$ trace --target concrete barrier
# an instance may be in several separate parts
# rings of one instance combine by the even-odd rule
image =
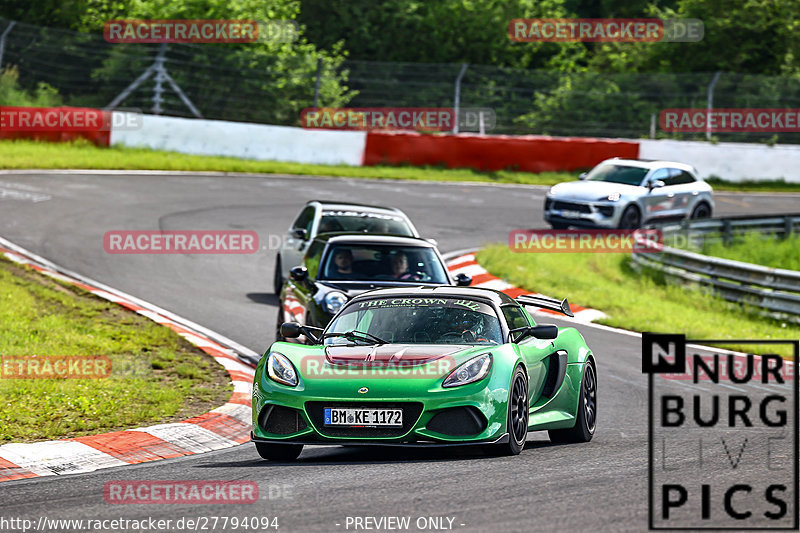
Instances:
[[[112,146],[117,145],[172,151],[189,154],[226,156],[249,159],[321,164],[340,164],[358,166],[362,164],[367,132],[350,131],[313,130],[291,127],[145,115],[140,129],[128,130],[112,129],[110,142]]]

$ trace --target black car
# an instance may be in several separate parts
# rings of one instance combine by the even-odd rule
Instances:
[[[369,290],[393,287],[457,285],[464,286],[471,284],[471,277],[461,274],[451,279],[443,260],[434,244],[421,238],[377,235],[329,233],[318,235],[309,246],[301,264],[290,270],[289,278],[281,289],[276,332],[276,338],[281,339],[280,325],[285,322],[296,322],[302,325],[324,328],[348,299]]]

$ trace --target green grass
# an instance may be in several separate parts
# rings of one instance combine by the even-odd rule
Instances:
[[[603,253],[514,253],[505,245],[493,245],[477,253],[477,261],[491,273],[518,287],[560,298],[567,297],[570,303],[603,311],[608,317],[597,322],[629,330],[669,333],[685,333],[689,338],[704,339],[744,338],[763,339],[800,339],[800,326],[760,317],[750,310],[729,304],[704,292],[688,291],[682,287],[666,284],[655,275],[639,274],[631,269],[629,254]],[[727,345],[732,349],[752,352],[753,346]],[[789,356],[788,349],[780,353]]]
[[[420,181],[448,181],[546,185],[577,179],[579,172],[556,172],[534,173],[511,171],[480,171],[469,169],[450,169],[438,167],[389,166],[355,167],[343,165],[321,165],[249,160],[227,157],[188,155],[170,152],[119,147],[101,148],[86,142],[62,143],[50,143],[22,140],[0,141],[0,169],[96,169],[201,171],[303,175],[338,177],[415,180]],[[716,191],[800,191],[800,184],[786,183],[782,181],[731,183],[711,180]]]
[[[482,172],[469,169],[451,169],[427,167],[397,166],[357,167],[342,165],[322,165],[249,160],[227,157],[188,155],[180,153],[121,147],[117,146],[108,148],[97,147],[87,142],[63,143],[51,143],[18,140],[14,141],[0,141],[0,169],[71,169],[171,170],[331,176],[335,177],[378,178],[433,181],[462,181],[549,185],[577,178],[578,173],[554,172],[536,174],[510,171]]]
[[[777,239],[774,235],[755,233],[748,233],[726,246],[722,241],[705,243],[699,253],[710,255],[722,258],[750,263],[776,268],[800,271],[800,236],[794,236],[787,239]]]
[[[111,376],[101,379],[0,379],[0,442],[23,442],[78,436],[133,427],[144,424],[180,420],[201,414],[226,402],[232,391],[229,377],[220,365],[169,329],[75,287],[62,283],[0,258],[0,356],[50,355],[107,356],[111,362]]]

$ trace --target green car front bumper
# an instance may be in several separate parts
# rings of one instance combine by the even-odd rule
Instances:
[[[493,365],[489,374],[478,382],[450,388],[442,388],[443,373],[433,377],[426,371],[416,374],[410,368],[407,375],[399,374],[397,369],[363,371],[359,370],[348,371],[346,376],[301,376],[297,387],[285,386],[270,379],[263,370],[267,357],[262,358],[256,371],[253,390],[252,440],[259,442],[306,444],[332,444],[409,445],[432,446],[501,443],[508,439],[507,426],[510,379],[520,360],[501,348],[493,353]],[[569,364],[561,389],[550,398],[539,397],[532,389],[529,422],[532,430],[565,428],[574,425],[579,388],[583,364]],[[403,427],[359,427],[325,426],[323,412],[325,407],[372,408],[403,408]],[[527,368],[531,389],[541,388],[545,375],[545,368]],[[483,353],[478,349],[465,355],[462,360]]]

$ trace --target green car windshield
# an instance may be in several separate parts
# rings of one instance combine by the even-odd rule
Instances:
[[[639,186],[647,173],[649,169],[639,167],[609,164],[605,164],[595,167],[586,177],[586,181],[602,181],[630,185]]]
[[[354,331],[369,334],[388,343],[415,344],[479,344],[494,345],[502,343],[502,334],[500,322],[493,308],[485,303],[467,299],[432,297],[404,297],[364,300],[351,303],[334,319],[326,331],[326,335],[333,333],[344,333]],[[328,345],[352,343],[352,339],[333,336],[323,342]]]

